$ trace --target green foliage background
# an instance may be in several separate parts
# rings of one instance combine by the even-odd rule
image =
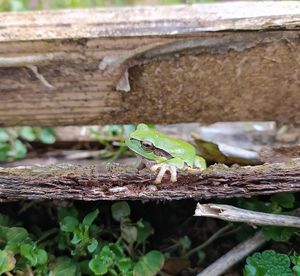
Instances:
[[[129,204],[123,201],[112,204],[109,214],[99,207],[89,212],[81,212],[73,206],[63,207],[44,206],[52,214],[48,219],[48,223],[53,224],[53,228],[43,229],[40,216],[38,224],[25,226],[26,221],[16,221],[7,216],[0,213],[0,274],[12,275],[34,275],[41,276],[46,275],[50,276],[71,275],[93,275],[154,276],[162,268],[164,261],[164,255],[159,251],[146,249],[147,240],[153,233],[153,229],[150,224],[142,219],[134,222],[131,218],[131,210]],[[104,225],[103,220],[110,221]]]
[[[190,4],[195,3],[216,2],[212,0],[0,0],[0,11],[16,11],[35,10],[52,9],[75,8],[84,8],[101,7],[116,6],[147,5],[170,4],[181,4],[185,3]]]

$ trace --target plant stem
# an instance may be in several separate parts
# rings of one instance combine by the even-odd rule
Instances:
[[[44,240],[53,234],[57,233],[58,229],[57,228],[54,228],[50,229],[43,234],[36,242],[37,244]]]
[[[253,251],[265,243],[266,241],[263,236],[261,232],[257,232],[256,235],[241,243],[229,251],[224,255],[218,259],[198,274],[196,275],[199,276],[206,276],[210,275],[217,276],[222,275],[229,269],[234,265],[250,254]]]
[[[180,247],[181,245],[178,243],[176,243],[168,247],[161,250],[163,252],[173,251],[174,250]]]
[[[209,245],[210,244],[222,235],[223,233],[232,228],[232,225],[229,224],[221,228],[216,232],[207,240],[203,243],[198,246],[197,246],[189,251],[183,256],[189,258],[192,254],[193,254]]]
[[[33,272],[30,266],[28,265],[26,265],[27,270],[28,274],[28,276],[34,276]]]

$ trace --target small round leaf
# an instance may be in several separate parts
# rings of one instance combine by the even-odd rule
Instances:
[[[125,201],[121,201],[123,202],[118,202],[113,204],[111,208],[113,218],[117,221],[121,221],[122,218],[127,217],[130,215],[130,208],[129,204]]]

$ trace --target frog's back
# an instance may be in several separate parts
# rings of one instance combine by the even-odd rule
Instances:
[[[160,136],[158,140],[157,138],[154,143],[154,146],[162,150],[164,150],[168,152],[172,157],[176,157],[180,158],[186,162],[190,167],[193,167],[194,161],[196,154],[195,147],[190,144],[182,140],[160,133],[159,132]]]

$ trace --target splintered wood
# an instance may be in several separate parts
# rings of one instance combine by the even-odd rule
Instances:
[[[165,7],[116,8],[105,9],[48,11],[0,14],[0,126],[41,125],[47,126],[143,122],[159,123],[232,121],[241,120],[270,120],[293,123],[300,123],[300,55],[299,25],[300,17],[300,5],[296,2],[259,2],[227,3]]]

